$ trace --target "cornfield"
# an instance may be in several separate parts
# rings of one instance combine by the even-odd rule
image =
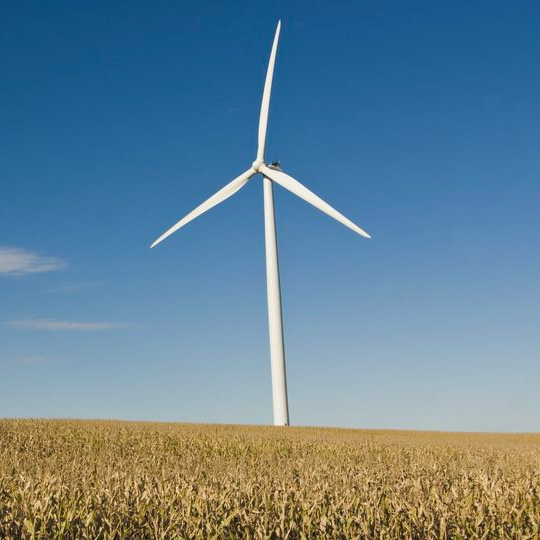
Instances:
[[[287,428],[86,421],[4,420],[0,421],[0,538],[146,539],[203,538],[302,538],[445,539],[540,538],[540,435],[465,434],[299,428]]]

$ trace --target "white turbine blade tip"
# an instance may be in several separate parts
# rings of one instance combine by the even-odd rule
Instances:
[[[365,231],[349,220],[347,219],[345,220],[349,223],[345,223],[339,219],[333,216],[330,217],[333,217],[345,225],[353,231],[357,233],[359,235],[367,239],[371,239],[371,236]]]
[[[150,246],[150,248],[153,248],[160,243],[167,237],[171,234],[173,233],[168,231],[167,232],[154,241]]]

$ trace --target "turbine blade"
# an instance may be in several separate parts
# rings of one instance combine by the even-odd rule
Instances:
[[[150,247],[152,248],[182,227],[197,217],[228,198],[241,189],[254,174],[256,174],[256,171],[250,168],[225,186],[220,190],[209,198],[169,229],[155,241],[154,241]]]
[[[257,160],[264,160],[265,147],[267,127],[272,83],[276,54],[279,38],[281,25],[281,21],[278,21],[278,23],[274,39],[269,62],[267,72],[263,94],[260,114],[258,140],[258,145]]]
[[[320,210],[365,238],[371,238],[371,236],[308,189],[296,180],[283,172],[268,168],[266,165],[262,165],[259,172],[269,178],[283,187]]]

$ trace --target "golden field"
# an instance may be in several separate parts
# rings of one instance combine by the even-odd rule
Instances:
[[[456,434],[448,433],[170,424],[92,421],[0,420],[0,538],[71,538],[75,539],[146,538],[431,538],[540,538],[540,435]]]

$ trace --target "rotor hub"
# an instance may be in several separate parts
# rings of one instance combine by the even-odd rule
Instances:
[[[256,172],[260,172],[260,169],[263,164],[264,166],[264,160],[260,159],[256,159],[252,164],[252,169],[256,171]]]

